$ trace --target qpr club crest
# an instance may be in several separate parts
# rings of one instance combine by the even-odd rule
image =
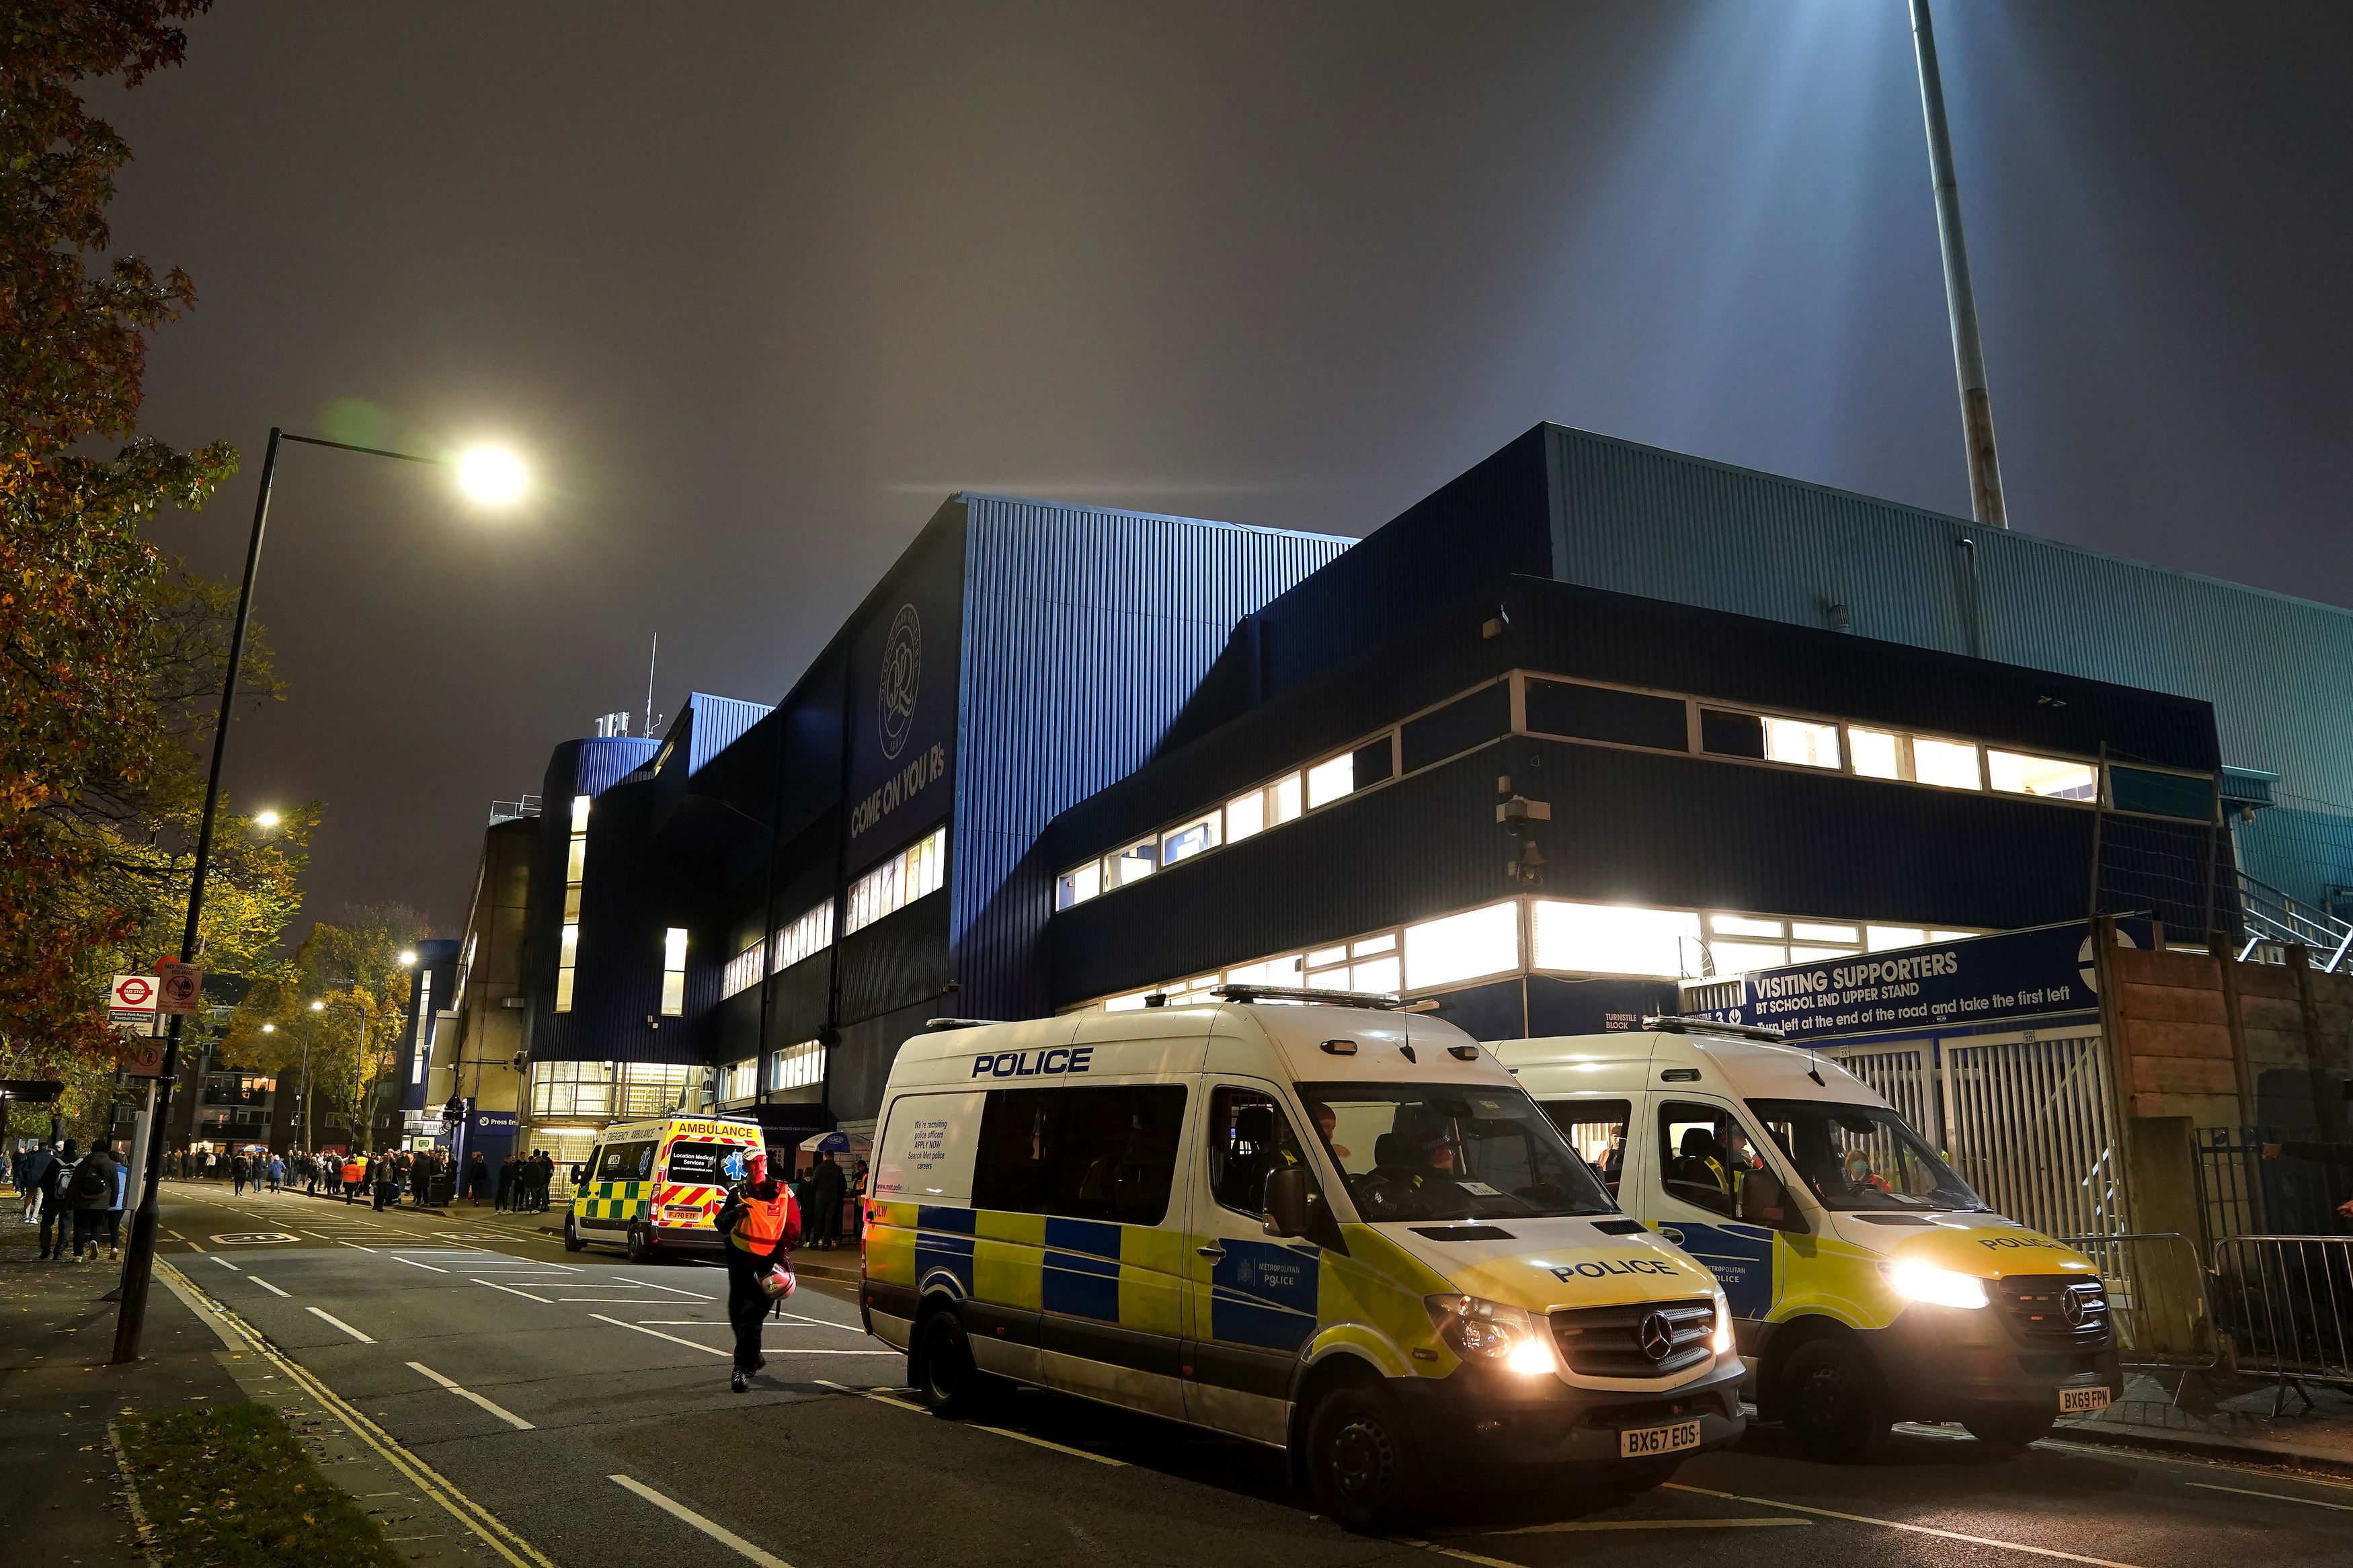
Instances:
[[[886,758],[896,759],[905,745],[912,728],[920,688],[923,646],[920,620],[913,605],[902,605],[891,623],[881,662],[878,697],[878,721],[881,750]]]

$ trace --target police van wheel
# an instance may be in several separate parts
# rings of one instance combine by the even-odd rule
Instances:
[[[652,1259],[650,1248],[642,1227],[632,1224],[627,1234],[627,1255],[629,1261],[635,1264],[649,1263]]]
[[[2025,1411],[1964,1421],[1963,1425],[1977,1440],[1989,1448],[2004,1452],[2019,1452],[2050,1434],[2056,1415],[2037,1411]]]
[[[1325,1510],[1345,1528],[1363,1533],[1388,1533],[1414,1523],[1424,1503],[1424,1484],[1403,1412],[1386,1392],[1360,1385],[1345,1385],[1327,1393],[1316,1406],[1309,1421],[1307,1467],[1314,1491]]]
[[[1869,1360],[1860,1348],[1838,1339],[1823,1339],[1804,1345],[1792,1353],[1781,1373],[1779,1403],[1788,1432],[1810,1457],[1828,1462],[1846,1462],[1865,1457],[1884,1440],[1892,1422],[1887,1401]]]
[[[579,1236],[575,1218],[567,1215],[565,1221],[563,1239],[565,1249],[570,1252],[578,1252],[585,1248],[586,1244]]]
[[[966,1337],[953,1310],[940,1310],[925,1320],[919,1338],[919,1365],[915,1382],[924,1404],[935,1415],[956,1420],[978,1414],[1005,1393],[1004,1381],[981,1371],[974,1362]]]

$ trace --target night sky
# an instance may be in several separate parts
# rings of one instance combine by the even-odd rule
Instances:
[[[136,153],[114,213],[117,244],[194,273],[201,307],[157,342],[146,426],[174,444],[237,440],[248,470],[205,515],[166,524],[166,543],[221,575],[237,569],[268,426],[431,451],[492,436],[524,447],[548,488],[524,514],[490,521],[451,501],[432,470],[298,447],[281,458],[259,605],[291,696],[239,724],[229,783],[243,805],[325,798],[309,909],[403,900],[457,934],[491,800],[537,789],[550,746],[644,699],[649,637],[661,634],[658,709],[695,689],[774,701],[948,491],[967,487],[1359,535],[1542,418],[1965,515],[1966,477],[1907,16],[1903,0],[1508,5],[341,5],[236,0],[192,26],[189,63],[131,94],[94,92]],[[2353,605],[2345,492],[2353,318],[2347,284],[2353,6],[1944,2],[1937,21],[2012,524],[2029,532]]]

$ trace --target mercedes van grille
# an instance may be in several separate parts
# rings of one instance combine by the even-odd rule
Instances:
[[[2074,1276],[2017,1276],[1987,1282],[1992,1303],[2004,1312],[2016,1336],[2022,1342],[2042,1345],[2087,1344],[2105,1341],[2110,1326],[2107,1300],[2101,1281]]]
[[[1552,1330],[1564,1359],[1572,1371],[1585,1375],[1622,1378],[1656,1378],[1684,1370],[1708,1360],[1716,1323],[1713,1300],[1647,1302],[1556,1310],[1549,1315]]]

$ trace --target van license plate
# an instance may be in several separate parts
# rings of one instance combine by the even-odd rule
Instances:
[[[2105,1386],[2084,1388],[2063,1388],[2058,1391],[2058,1409],[2063,1414],[2095,1412],[2110,1407],[2111,1400],[2110,1391]]]
[[[1620,1457],[1629,1458],[1654,1457],[1697,1447],[1701,1442],[1701,1423],[1696,1418],[1657,1426],[1625,1430],[1620,1433]]]

